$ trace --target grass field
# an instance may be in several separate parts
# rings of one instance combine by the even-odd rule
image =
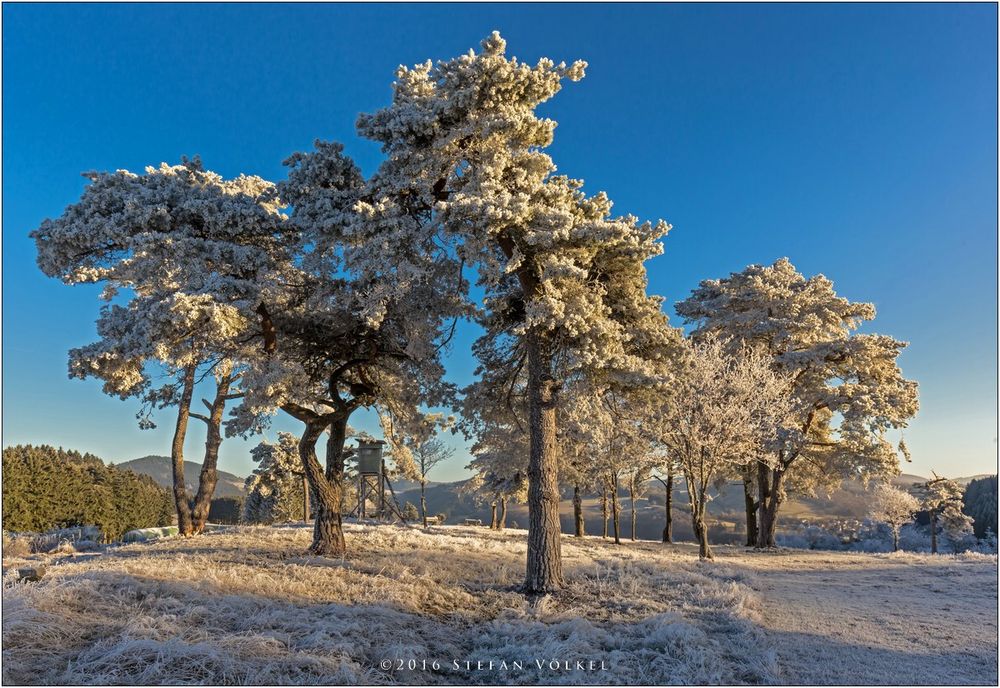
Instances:
[[[112,548],[97,554],[57,555],[40,583],[16,583],[12,570],[4,576],[3,682],[23,684],[194,683],[232,684],[401,683],[459,684],[704,683],[996,683],[996,558],[984,556],[866,555],[793,551],[761,554],[720,546],[717,563],[699,564],[691,546],[640,542],[616,547],[597,538],[563,539],[567,591],[529,603],[517,592],[525,554],[524,532],[445,526],[425,531],[394,526],[348,525],[349,557],[344,561],[303,556],[311,534],[305,527],[237,528],[191,540],[173,538]]]

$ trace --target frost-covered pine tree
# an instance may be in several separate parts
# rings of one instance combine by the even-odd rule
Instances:
[[[888,483],[880,483],[873,490],[869,515],[873,520],[884,523],[891,529],[893,540],[893,551],[899,551],[899,533],[902,526],[912,521],[920,506],[919,501],[911,494]]]
[[[778,510],[789,488],[812,494],[819,487],[832,487],[848,476],[868,480],[885,480],[898,474],[899,457],[888,433],[905,427],[918,408],[916,383],[904,378],[896,360],[906,344],[885,335],[855,333],[860,324],[876,317],[873,304],[851,302],[835,293],[832,282],[822,275],[806,278],[785,258],[769,266],[753,265],[726,278],[703,281],[690,297],[677,304],[677,313],[689,323],[696,324],[695,338],[712,332],[732,340],[734,347],[744,343],[765,349],[777,370],[792,376],[795,382],[789,397],[796,403],[791,417],[782,429],[781,441],[769,459],[755,462],[758,497],[758,546],[773,547]]]
[[[247,497],[244,502],[241,520],[247,523],[263,523],[286,522],[300,517],[307,521],[310,500],[298,451],[299,439],[291,433],[279,432],[277,443],[263,441],[251,450],[251,458],[258,465],[246,480],[245,487]]]
[[[938,476],[932,472],[933,477],[925,483],[915,485],[922,493],[920,508],[928,513],[930,519],[931,553],[938,553],[938,537],[939,531],[945,534],[953,551],[960,551],[968,547],[974,539],[973,519],[963,512],[963,488],[956,481]]]
[[[347,550],[340,517],[344,496],[345,444],[350,416],[361,408],[375,408],[391,445],[405,456],[404,438],[422,439],[432,426],[421,407],[448,405],[454,389],[444,382],[440,354],[447,337],[444,318],[463,311],[456,293],[462,276],[456,262],[445,254],[407,254],[420,265],[420,275],[407,280],[410,264],[398,264],[392,255],[369,251],[368,242],[379,244],[384,241],[357,212],[358,205],[376,191],[377,182],[368,183],[340,144],[317,142],[313,152],[293,154],[285,163],[291,169],[287,180],[279,185],[280,199],[292,207],[290,219],[283,227],[282,242],[287,254],[260,283],[255,312],[260,327],[260,354],[249,363],[245,380],[247,392],[231,426],[234,433],[260,431],[278,408],[305,424],[298,451],[317,502],[312,553],[342,557]],[[320,465],[315,445],[327,430],[326,467]]]
[[[644,261],[660,252],[657,240],[669,229],[665,223],[643,224],[631,216],[611,217],[611,203],[605,195],[585,196],[581,182],[554,174],[555,164],[542,150],[551,143],[556,122],[536,116],[535,109],[560,91],[562,81],[582,79],[585,63],[559,64],[544,58],[533,66],[505,56],[506,43],[497,32],[482,42],[482,50],[445,61],[398,68],[390,106],[358,120],[359,133],[382,144],[386,159],[376,174],[383,192],[364,202],[382,240],[370,246],[373,253],[392,248],[431,255],[443,246],[473,268],[492,299],[500,298],[520,315],[512,335],[524,341],[528,379],[529,433],[529,530],[525,590],[531,594],[558,589],[563,584],[560,551],[557,422],[559,381],[554,374],[554,358],[562,351],[571,352],[576,366],[614,370],[625,376],[647,373],[642,356],[636,354],[647,334],[636,324],[660,310],[660,300],[647,297]],[[425,215],[414,222],[412,208],[425,209]],[[420,275],[419,265],[407,274]]]
[[[180,532],[191,536],[204,528],[217,478],[216,467],[226,402],[238,396],[240,341],[251,325],[244,314],[247,296],[255,293],[257,279],[279,249],[274,235],[282,219],[273,185],[258,177],[242,176],[228,180],[203,168],[199,159],[172,166],[148,167],[142,175],[122,170],[111,173],[85,173],[90,181],[80,199],[55,219],[46,220],[31,235],[36,244],[40,269],[68,284],[104,284],[104,302],[97,325],[100,340],[70,352],[70,376],[103,379],[105,392],[123,398],[136,397],[142,400],[141,426],[152,427],[152,409],[175,406],[177,413],[171,452],[174,494]],[[191,417],[206,422],[207,436],[198,490],[192,507],[185,480],[183,447]],[[213,398],[204,400],[206,414],[191,410],[197,380],[213,376],[217,387]],[[212,267],[218,263],[240,265],[240,271],[223,275]]]

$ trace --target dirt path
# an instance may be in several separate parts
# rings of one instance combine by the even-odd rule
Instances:
[[[997,684],[997,568],[990,559],[935,557],[924,555],[881,556],[806,551],[775,554],[735,553],[726,559],[755,573],[750,583],[761,594],[763,605],[761,623],[776,647],[783,682],[791,684],[916,684]]]

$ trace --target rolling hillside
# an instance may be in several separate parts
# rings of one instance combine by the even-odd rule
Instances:
[[[168,488],[172,487],[172,471],[170,458],[165,456],[150,455],[118,464],[118,468],[130,470],[136,473],[149,476],[160,485]],[[219,470],[218,475],[218,481],[215,492],[215,497],[231,497],[244,496],[244,478]],[[198,477],[201,470],[201,464],[185,460],[185,479],[189,490],[196,490]]]

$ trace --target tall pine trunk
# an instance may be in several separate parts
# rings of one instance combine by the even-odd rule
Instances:
[[[609,528],[608,519],[609,519],[607,486],[602,488],[601,497],[601,504],[603,524],[603,538],[607,540],[609,533]]]
[[[182,393],[178,408],[177,418],[171,448],[171,455],[174,499],[178,520],[178,532],[183,536],[187,537],[193,535],[194,531],[189,494],[186,486],[184,472],[184,446],[190,415],[190,409],[195,383],[195,376],[196,368],[193,364],[183,370],[182,385]]]
[[[192,517],[193,523],[193,530],[195,534],[203,532],[208,519],[211,505],[218,479],[217,466],[219,451],[223,439],[221,429],[226,402],[233,382],[233,377],[225,374],[217,382],[215,398],[209,407],[209,414],[207,418],[207,433],[204,458],[199,479],[199,486],[194,502]]]
[[[420,483],[420,504],[421,516],[424,528],[428,528],[426,501],[425,490],[426,480],[422,479]]]
[[[743,475],[743,483],[746,519],[746,546],[753,547],[757,545],[758,537],[757,508],[757,501],[754,494],[755,490],[755,484],[754,479],[750,470],[746,470]]]
[[[673,476],[672,472],[669,473],[665,482],[665,525],[662,536],[663,543],[672,543],[672,508]]]
[[[574,532],[575,537],[582,538],[585,534],[585,525],[582,504],[582,499],[579,485],[574,485],[574,493],[573,500],[575,529]]]
[[[612,499],[611,504],[614,538],[615,544],[621,544],[620,535],[620,514],[621,508],[618,501],[618,474],[614,474],[611,489]]]
[[[634,475],[629,481],[630,509],[631,507],[631,531],[630,538],[632,541],[636,541],[637,516],[635,502],[635,493],[636,489]]]
[[[308,482],[304,474],[302,476],[303,500],[303,523],[307,524],[310,517],[310,490]]]
[[[528,528],[526,574],[524,589],[527,594],[539,594],[559,590],[563,584],[561,560],[561,529],[559,515],[558,460],[555,383],[551,375],[551,355],[541,334],[535,327],[526,333],[528,373],[530,451],[528,470]]]

